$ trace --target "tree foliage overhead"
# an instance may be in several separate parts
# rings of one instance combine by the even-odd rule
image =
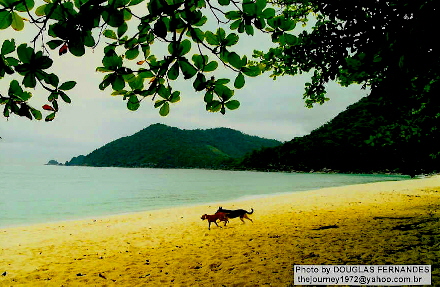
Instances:
[[[207,111],[225,113],[226,109],[234,110],[239,107],[239,101],[233,99],[235,89],[240,89],[245,85],[245,77],[253,77],[260,74],[260,67],[245,57],[234,52],[233,47],[239,40],[239,34],[254,35],[254,29],[282,29],[286,31],[292,30],[295,25],[290,19],[275,20],[275,9],[268,7],[266,0],[235,2],[228,0],[211,1],[199,0],[186,1],[180,0],[154,0],[150,1],[138,0],[76,0],[72,1],[58,0],[45,0],[45,4],[35,7],[34,0],[0,0],[0,29],[12,28],[20,32],[24,27],[23,17],[27,17],[29,22],[37,26],[39,31],[29,46],[25,44],[16,45],[15,40],[7,40],[3,42],[0,65],[0,77],[17,73],[24,78],[20,84],[16,81],[12,82],[8,94],[2,94],[1,103],[5,105],[4,116],[8,117],[10,113],[41,119],[41,114],[26,103],[31,96],[30,92],[24,96],[13,87],[33,88],[38,84],[49,92],[48,103],[44,108],[53,112],[46,117],[47,121],[52,120],[59,108],[57,103],[61,99],[69,104],[70,100],[65,91],[74,87],[74,82],[69,81],[61,84],[58,75],[46,71],[52,66],[49,50],[57,50],[60,55],[67,53],[80,57],[85,54],[87,48],[95,48],[100,42],[105,43],[102,65],[96,70],[105,74],[98,88],[104,90],[110,87],[113,95],[121,95],[126,102],[129,110],[137,110],[143,98],[151,97],[155,100],[154,105],[164,117],[169,113],[171,103],[180,101],[180,92],[173,89],[173,84],[179,77],[191,82],[195,91],[203,93]],[[233,79],[217,78],[212,74],[219,66],[219,62],[237,74]],[[209,12],[223,26],[230,28],[230,32],[220,27],[211,31],[204,28]],[[153,53],[154,47],[165,47],[166,51],[159,53]]]
[[[6,75],[14,76],[7,91],[0,91],[0,103],[4,105],[3,115],[8,118],[11,113],[41,120],[41,112],[27,103],[32,95],[28,90],[40,85],[48,94],[48,103],[42,107],[50,113],[44,119],[51,122],[59,110],[59,102],[71,103],[67,92],[77,84],[72,81],[60,81],[61,76],[50,72],[53,60],[50,56],[50,49],[62,54],[68,53],[81,58],[89,48],[103,47],[102,66],[96,69],[104,74],[98,89],[110,89],[113,95],[121,95],[129,110],[137,110],[144,98],[151,98],[162,117],[169,113],[170,105],[180,100],[180,92],[174,89],[177,78],[182,78],[202,95],[208,111],[224,113],[238,108],[240,103],[234,97],[235,91],[245,85],[246,77],[254,77],[271,70],[273,77],[312,72],[311,82],[306,84],[304,96],[307,107],[327,101],[325,86],[328,81],[337,81],[344,86],[357,82],[373,88],[404,82],[401,93],[423,98],[439,80],[439,45],[435,39],[435,19],[438,9],[434,0],[365,1],[341,0],[335,1],[303,0],[297,1],[285,0],[269,2],[265,0],[188,0],[47,0],[37,4],[32,0],[0,0],[0,29],[23,30],[27,21],[39,28],[31,43],[17,44],[13,39],[3,41],[0,54],[0,79],[7,81]],[[254,51],[254,60],[233,51],[241,35],[254,36],[257,31],[265,32],[276,46],[268,51]],[[231,78],[216,78],[220,66],[225,66],[236,74]],[[312,23],[305,30],[293,33],[298,23]],[[207,18],[214,19],[219,26],[210,31]]]
[[[391,85],[390,81],[398,81],[409,94],[420,96],[430,90],[431,86],[439,80],[440,46],[434,37],[437,29],[435,19],[439,11],[437,3],[429,0],[417,1],[356,1],[348,0],[326,1],[315,0],[307,1],[293,1],[287,0],[282,2],[286,8],[283,12],[290,18],[307,18],[312,10],[316,19],[313,29],[301,32],[298,36],[299,43],[295,45],[287,44],[258,55],[266,65],[266,69],[273,69],[275,76],[286,74],[293,75],[304,72],[313,72],[312,81],[307,84],[304,96],[308,105],[325,102],[325,84],[330,81],[337,81],[344,86],[356,83],[375,88],[386,85]]]

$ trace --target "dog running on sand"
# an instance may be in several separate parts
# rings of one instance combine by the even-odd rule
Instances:
[[[218,227],[222,227],[218,225],[216,221],[218,220],[220,221],[224,221],[224,226],[226,226],[226,223],[229,222],[227,214],[223,212],[217,212],[216,214],[212,215],[208,215],[206,214],[202,215],[201,219],[204,220],[208,220],[208,230],[210,230],[210,226],[213,221],[217,226]]]
[[[246,215],[248,214],[252,214],[253,212],[253,208],[251,208],[251,212],[249,212],[243,209],[232,210],[224,209],[221,207],[219,207],[216,213],[226,213],[228,218],[234,218],[239,217],[242,222],[245,223],[243,219],[244,217],[252,222],[254,221]]]

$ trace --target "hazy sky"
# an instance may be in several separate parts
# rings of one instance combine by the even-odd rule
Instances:
[[[78,58],[69,54],[60,57],[56,52],[51,55],[55,62],[52,71],[59,75],[61,82],[72,80],[77,81],[77,86],[67,94],[72,98],[72,104],[61,104],[60,111],[53,122],[38,121],[12,116],[7,120],[0,116],[0,164],[27,163],[43,164],[52,159],[64,162],[80,154],[87,154],[107,143],[121,137],[131,135],[152,124],[159,123],[185,129],[202,129],[218,127],[227,127],[241,131],[246,134],[286,141],[298,136],[304,135],[330,120],[349,105],[357,101],[368,93],[357,86],[343,88],[335,84],[328,85],[328,96],[331,100],[325,104],[311,109],[306,108],[302,97],[306,76],[287,77],[279,78],[275,81],[269,78],[269,74],[253,78],[246,78],[246,87],[236,91],[235,98],[241,102],[240,109],[233,111],[227,111],[226,115],[207,112],[203,100],[203,93],[196,93],[192,88],[192,82],[183,81],[181,91],[181,102],[172,105],[170,114],[166,117],[161,117],[149,98],[143,101],[138,111],[134,112],[129,111],[121,97],[112,97],[110,89],[100,91],[98,86],[104,74],[95,72],[96,67],[101,65],[102,56],[100,51],[88,50],[84,57]],[[30,28],[18,33],[9,28],[0,33],[0,45],[5,39],[18,38],[16,44],[25,42],[29,43],[35,34]],[[269,41],[266,37],[262,39],[246,39],[241,41],[243,46],[237,47],[236,51],[259,49],[264,49]],[[37,89],[33,93],[30,105],[40,108],[48,94]],[[11,78],[6,77],[0,80],[0,93],[6,94]]]

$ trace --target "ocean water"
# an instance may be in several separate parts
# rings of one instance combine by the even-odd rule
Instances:
[[[320,188],[381,181],[405,180],[409,177],[402,176],[382,175],[311,174],[291,173],[270,173],[243,171],[221,171],[190,169],[113,168],[46,166],[16,166],[0,166],[0,227],[16,226],[57,221],[78,219],[158,209],[176,206],[185,206],[256,197],[289,192],[311,190]]]

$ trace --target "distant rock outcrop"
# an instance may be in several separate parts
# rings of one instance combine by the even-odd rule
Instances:
[[[46,162],[46,165],[62,165],[64,164],[57,162],[59,161],[53,160],[49,160],[47,164]]]

